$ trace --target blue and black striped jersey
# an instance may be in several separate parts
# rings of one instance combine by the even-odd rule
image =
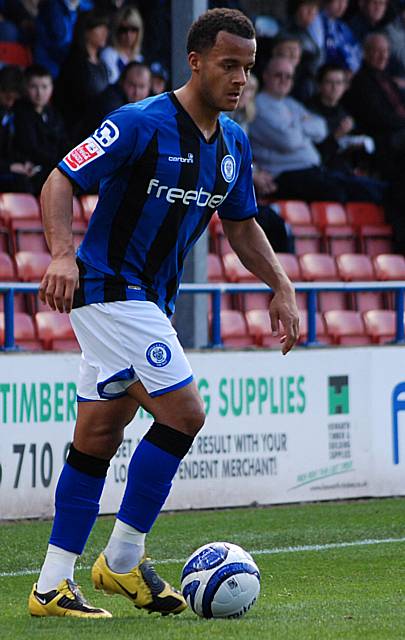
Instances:
[[[57,167],[82,188],[87,189],[99,181],[99,199],[77,256],[80,275],[80,286],[75,295],[74,306],[119,300],[136,299],[153,301],[169,316],[173,312],[185,256],[203,232],[215,210],[224,218],[237,221],[255,216],[257,211],[252,181],[250,145],[245,134],[239,126],[225,115],[220,116],[216,132],[208,142],[172,92],[166,93],[135,104],[129,104],[110,114],[95,133],[67,154]]]

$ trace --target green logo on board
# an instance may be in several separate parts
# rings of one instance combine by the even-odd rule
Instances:
[[[329,415],[344,414],[349,414],[349,389],[348,376],[332,376],[328,378],[328,399]]]

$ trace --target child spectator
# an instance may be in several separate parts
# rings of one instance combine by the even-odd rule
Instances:
[[[34,164],[16,153],[14,142],[15,134],[15,118],[14,107],[17,100],[22,95],[23,87],[23,76],[22,71],[17,67],[11,65],[0,69],[0,192],[32,192],[31,176],[34,171]]]
[[[50,72],[44,67],[40,65],[33,65],[25,70],[26,96],[15,107],[15,137],[14,142],[16,151],[23,157],[28,159],[34,165],[36,174],[32,177],[34,192],[38,194],[49,173],[69,148],[69,143],[66,135],[63,121],[61,117],[50,104],[53,91],[53,81]]]
[[[325,119],[328,129],[328,136],[318,146],[324,165],[329,168],[346,170],[360,169],[364,171],[370,167],[370,155],[374,150],[374,140],[368,136],[362,135],[352,135],[355,125],[354,121],[342,104],[341,100],[347,88],[347,82],[345,70],[341,67],[334,65],[323,65],[318,74],[318,91],[307,103],[308,109],[320,115]]]
[[[143,36],[143,22],[139,12],[135,7],[124,7],[115,17],[112,35],[112,45],[105,48],[101,54],[101,58],[107,67],[109,82],[111,84],[116,82],[125,66],[132,61],[142,61],[141,49]]]
[[[87,111],[89,103],[108,86],[108,72],[104,62],[100,59],[100,54],[106,43],[108,35],[108,22],[106,17],[94,11],[82,14],[77,22],[74,39],[69,55],[62,68],[56,84],[55,98],[57,106],[64,118],[69,131],[74,138],[73,142],[79,141],[82,137],[79,124]]]

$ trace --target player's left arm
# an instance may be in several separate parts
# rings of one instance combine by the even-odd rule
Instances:
[[[236,220],[222,219],[223,227],[232,247],[246,268],[264,282],[270,286],[274,293],[269,310],[272,331],[274,335],[280,335],[280,321],[283,327],[284,332],[280,340],[282,344],[282,354],[287,354],[297,342],[299,335],[299,318],[296,304],[294,288],[283,268],[263,231],[253,217],[246,220],[234,221]]]

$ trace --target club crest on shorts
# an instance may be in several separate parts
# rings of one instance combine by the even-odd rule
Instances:
[[[227,155],[222,158],[221,164],[221,172],[223,177],[227,182],[231,182],[235,177],[236,167],[235,159],[231,155]]]
[[[169,347],[164,343],[160,342],[156,342],[151,344],[148,348],[146,352],[146,357],[148,361],[152,366],[157,367],[164,367],[170,362],[171,358],[171,351]]]

